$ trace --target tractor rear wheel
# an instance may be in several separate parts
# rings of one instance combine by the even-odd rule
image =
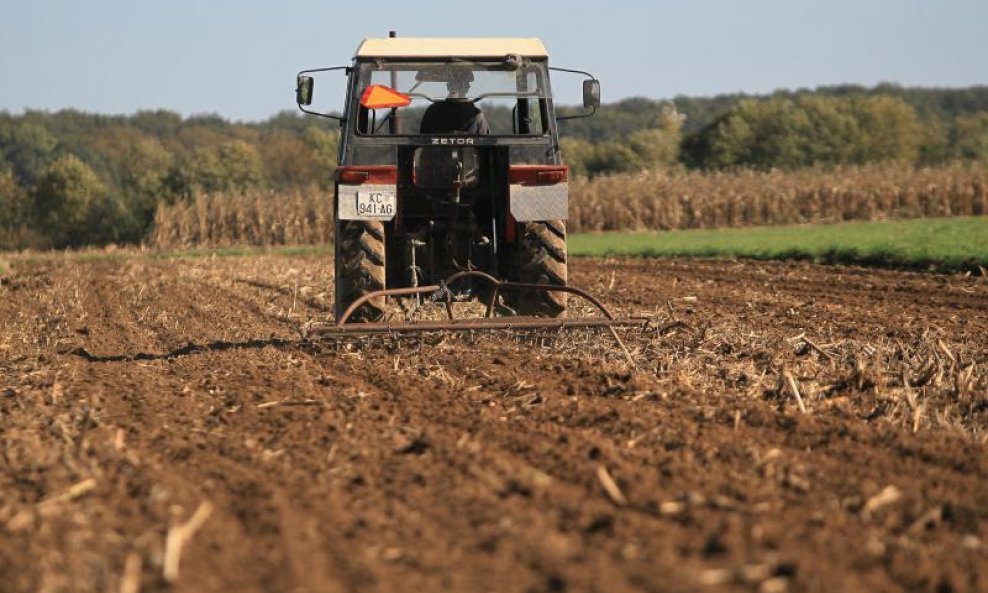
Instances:
[[[338,321],[349,306],[361,297],[371,292],[385,289],[385,235],[384,226],[381,221],[339,221],[338,226],[337,247],[335,267],[336,301],[336,316]],[[377,297],[367,302],[354,312],[349,320],[360,322],[371,322],[380,320],[384,316],[385,297]]]
[[[566,228],[564,220],[529,222],[519,223],[515,249],[514,278],[517,282],[562,286],[567,286],[567,257]],[[504,296],[510,307],[520,314],[553,317],[563,316],[566,306],[566,292],[534,291],[505,291]]]

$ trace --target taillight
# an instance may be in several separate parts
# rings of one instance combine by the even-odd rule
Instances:
[[[566,172],[562,170],[553,170],[549,171],[541,171],[537,172],[537,180],[538,184],[543,185],[560,183],[566,179]]]
[[[347,166],[338,168],[336,174],[336,178],[339,183],[351,185],[359,185],[365,183],[392,185],[397,184],[397,168],[392,165],[368,165],[366,166]]]
[[[509,174],[509,179],[511,184],[518,184],[527,186],[536,185],[551,185],[567,181],[568,177],[568,166],[562,165],[515,165],[510,167]]]
[[[370,178],[369,172],[361,170],[351,170],[339,169],[338,171],[337,178],[340,183],[349,184],[362,184]]]

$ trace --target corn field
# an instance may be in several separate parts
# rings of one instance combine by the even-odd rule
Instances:
[[[571,183],[570,226],[571,231],[649,230],[760,226],[817,222],[973,215],[988,214],[988,169],[954,166],[929,169],[885,165],[831,170],[806,169],[789,172],[757,172],[753,171],[668,173],[656,171],[580,180]]]
[[[171,205],[159,204],[150,238],[150,245],[161,248],[220,247],[242,245],[256,246],[321,244],[331,241],[333,236],[332,195],[314,187],[285,194],[258,192],[243,194],[206,194]]]
[[[959,165],[917,169],[907,165],[878,165],[827,170],[811,169],[792,171],[676,172],[656,171],[574,180],[570,183],[570,231],[655,230],[757,226],[819,222],[975,215],[988,215],[988,169]],[[150,245],[161,248],[321,244],[333,239],[332,195],[314,188],[286,194],[206,195],[157,209]]]

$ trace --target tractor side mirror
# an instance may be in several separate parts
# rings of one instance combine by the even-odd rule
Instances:
[[[557,121],[585,118],[594,115],[600,106],[600,81],[588,72],[577,70],[553,67],[548,70],[573,74],[583,75],[585,78],[583,81],[583,103],[584,113],[556,116]]]
[[[600,81],[596,79],[583,80],[583,108],[595,111],[600,107]]]
[[[297,104],[306,106],[311,105],[312,101],[314,85],[314,79],[310,76],[300,76],[297,77],[296,98]]]
[[[340,122],[344,121],[343,116],[337,113],[329,113],[307,109],[313,102],[314,79],[312,74],[319,73],[319,74],[332,71],[340,71],[350,75],[351,67],[345,66],[322,68],[303,70],[298,73],[296,79],[296,87],[295,92],[297,105],[302,112],[312,115],[334,119]],[[340,96],[344,96],[342,92]]]

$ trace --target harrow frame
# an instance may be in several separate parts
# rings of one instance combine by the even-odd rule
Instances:
[[[303,329],[304,337],[312,336],[337,337],[382,334],[404,335],[428,332],[458,332],[555,329],[560,330],[607,327],[630,363],[635,366],[632,357],[615,330],[616,327],[643,326],[649,322],[646,317],[615,317],[600,300],[584,290],[575,287],[503,281],[483,272],[474,270],[457,272],[438,284],[404,288],[378,290],[363,295],[352,303],[342,314],[336,324],[324,323],[310,324]],[[601,317],[563,319],[514,315],[496,316],[496,304],[498,296],[504,291],[523,291],[537,290],[566,293],[577,296],[590,303],[599,311]],[[350,318],[365,302],[381,297],[419,297],[431,294],[433,301],[445,305],[447,320],[432,320],[413,322],[350,322]],[[455,318],[452,305],[456,301],[450,287],[466,279],[480,280],[492,285],[484,317]]]

